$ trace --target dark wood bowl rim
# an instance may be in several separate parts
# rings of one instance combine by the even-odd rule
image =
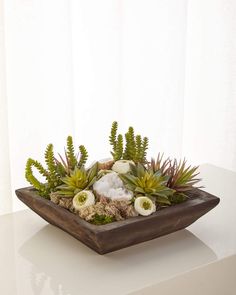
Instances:
[[[200,204],[204,201],[204,196],[206,193],[206,198],[212,199],[218,199],[218,203],[221,200],[217,197],[212,195],[202,190],[196,188],[192,190],[192,191],[188,193],[189,199],[188,199],[182,203],[170,206],[157,211],[151,215],[147,216],[141,216],[133,217],[121,221],[117,221],[103,225],[95,225],[88,222],[81,218],[77,215],[64,208],[57,205],[51,201],[42,197],[38,195],[36,190],[32,187],[21,188],[16,190],[16,195],[20,198],[21,195],[26,195],[30,196],[34,199],[55,209],[63,212],[64,216],[68,216],[68,218],[73,218],[73,220],[78,222],[78,226],[82,226],[87,229],[93,232],[105,232],[125,226],[125,225],[135,223],[137,227],[138,224],[145,220],[151,220],[155,219],[157,215],[159,216],[166,215],[169,211],[173,214],[195,205]]]

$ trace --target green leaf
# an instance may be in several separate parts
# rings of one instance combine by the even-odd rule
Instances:
[[[159,195],[156,200],[157,200],[158,203],[162,204],[171,205],[171,203],[167,197],[165,196],[161,196]]]

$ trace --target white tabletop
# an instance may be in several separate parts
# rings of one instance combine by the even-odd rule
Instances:
[[[236,294],[236,177],[236,173],[209,165],[202,165],[201,170],[201,176],[204,180],[205,190],[220,197],[221,201],[219,205],[188,228],[172,234],[147,242],[101,256],[96,253],[75,239],[54,226],[50,225],[30,210],[26,210],[6,215],[0,216],[0,294],[9,295],[43,295],[58,294],[63,295],[94,294],[98,295],[147,294],[169,294],[173,291],[175,295],[214,294]]]

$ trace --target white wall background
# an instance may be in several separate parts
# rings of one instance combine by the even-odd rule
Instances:
[[[150,154],[154,156],[160,151],[172,156],[185,156],[194,163],[208,162],[236,171],[236,100],[235,96],[236,38],[236,2],[231,0],[158,0],[34,0],[0,0],[0,87],[0,130],[1,142],[0,165],[5,168],[0,170],[0,213],[23,208],[14,195],[14,189],[28,184],[24,179],[24,165],[29,156],[42,160],[45,147],[50,142],[54,143],[55,149],[62,152],[67,134],[73,135],[77,144],[85,144],[88,148],[91,160],[109,156],[108,134],[112,120],[118,120],[122,131],[132,124],[138,132],[148,136],[150,140]]]
[[[196,162],[208,162],[236,171],[236,1],[230,0],[203,0],[193,1],[189,1],[188,13],[187,42],[185,92],[185,113],[183,152],[187,157]]]

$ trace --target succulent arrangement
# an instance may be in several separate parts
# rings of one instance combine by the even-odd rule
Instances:
[[[156,159],[153,158],[148,160],[147,156],[148,142],[148,138],[140,135],[136,135],[133,127],[129,127],[127,132],[123,135],[117,134],[118,128],[118,123],[113,121],[109,138],[109,141],[112,148],[111,153],[112,158],[100,160],[89,167],[86,166],[88,155],[86,148],[82,145],[78,146],[78,151],[76,154],[72,137],[68,135],[64,156],[60,155],[55,157],[52,143],[48,145],[44,154],[46,167],[37,161],[29,158],[26,164],[25,176],[27,180],[41,196],[81,217],[88,222],[98,225],[100,225],[125,219],[140,215],[147,216],[165,208],[186,201],[189,197],[191,191],[200,180],[199,177],[198,167],[190,167],[185,160],[176,161],[178,160],[167,158],[165,160],[163,155],[158,154]],[[34,168],[45,179],[41,182],[34,174]]]

